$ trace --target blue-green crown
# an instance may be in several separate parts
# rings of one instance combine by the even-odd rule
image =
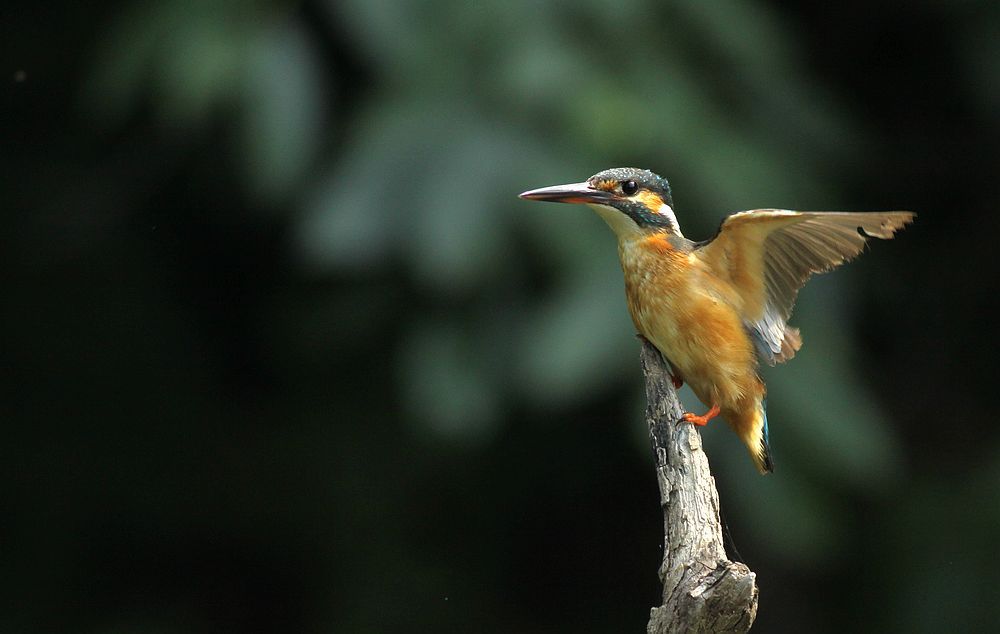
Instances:
[[[631,180],[636,182],[640,187],[659,194],[664,201],[673,208],[673,201],[669,181],[649,170],[629,167],[608,169],[598,173],[591,177],[587,182],[594,183],[607,180],[625,181]]]
[[[637,191],[645,190],[656,194],[659,199],[673,210],[673,202],[669,183],[666,179],[648,170],[636,168],[613,168],[597,173],[588,180],[592,187],[609,191],[614,189],[620,192],[617,199],[607,203],[633,219],[638,226],[666,229],[672,233],[679,232],[671,215],[660,214],[659,204],[656,208],[649,207],[652,203],[648,200],[630,198],[631,192],[624,191],[624,184],[631,180],[638,186]]]

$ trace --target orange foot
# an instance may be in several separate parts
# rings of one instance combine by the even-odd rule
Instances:
[[[709,411],[704,415],[699,415],[689,412],[683,414],[682,420],[698,426],[705,426],[709,421],[720,413],[720,409],[718,405],[713,405]]]

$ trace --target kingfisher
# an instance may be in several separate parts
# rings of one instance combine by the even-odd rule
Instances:
[[[647,169],[615,168],[599,172],[584,182],[533,189],[519,195],[523,199],[589,205],[610,227],[617,237],[620,264],[623,269],[628,310],[639,335],[654,345],[666,361],[675,388],[687,382],[696,396],[710,409],[703,415],[687,412],[681,419],[701,427],[720,414],[745,444],[757,469],[763,474],[773,472],[766,412],[766,387],[758,372],[761,362],[771,366],[791,360],[803,344],[799,329],[788,325],[798,291],[813,274],[825,272],[859,255],[869,238],[888,239],[916,217],[909,211],[863,212],[805,212],[777,209],[761,209],[737,212],[725,217],[713,239],[697,242],[684,237],[678,224],[668,181]]]

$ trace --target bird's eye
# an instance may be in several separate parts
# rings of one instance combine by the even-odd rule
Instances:
[[[621,187],[622,191],[625,195],[630,196],[634,194],[638,191],[638,184],[633,180],[627,180],[621,182]]]

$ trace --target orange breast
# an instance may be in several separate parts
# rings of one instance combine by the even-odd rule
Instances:
[[[734,294],[687,252],[674,248],[664,235],[656,235],[620,244],[620,255],[624,274],[629,309],[636,328],[666,356],[701,400],[708,405],[717,404],[724,409],[738,409],[745,399],[762,389],[756,375],[755,351],[736,308]]]

